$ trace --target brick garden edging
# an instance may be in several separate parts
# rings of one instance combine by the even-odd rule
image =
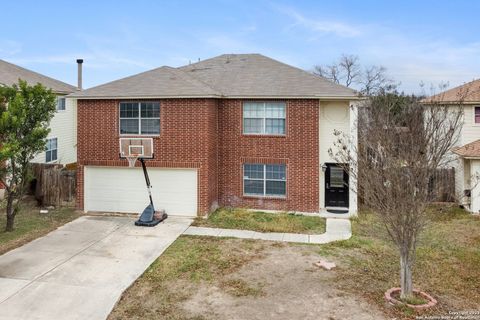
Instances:
[[[404,304],[411,308],[415,309],[416,310],[421,310],[433,307],[434,306],[438,303],[438,301],[427,293],[420,291],[416,289],[413,289],[413,292],[420,295],[429,301],[427,304],[418,305],[414,305],[406,303],[404,303],[396,299],[391,296],[395,293],[401,291],[401,288],[397,287],[389,289],[385,293],[385,297],[386,301],[394,305],[397,304]]]

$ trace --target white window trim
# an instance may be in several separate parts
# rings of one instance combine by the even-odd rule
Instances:
[[[243,163],[243,178],[242,182],[243,186],[243,195],[249,197],[272,198],[278,198],[282,199],[286,198],[287,192],[287,164],[272,164],[250,163]],[[266,179],[266,165],[281,165],[285,167],[285,179]],[[266,187],[267,181],[278,181],[285,182],[285,195],[271,195],[266,193]],[[245,165],[263,165],[263,179],[257,178],[246,178],[245,171]],[[245,180],[254,181],[263,181],[263,194],[257,194],[245,193]]]
[[[156,137],[160,136],[161,130],[161,120],[160,122],[161,117],[160,112],[161,109],[160,102],[156,101],[122,101],[118,104],[119,116],[118,129],[120,137],[121,136],[133,136],[152,137]],[[158,119],[160,125],[158,134],[142,134],[141,131],[141,120],[144,119]],[[159,117],[151,118],[142,118],[141,115],[141,109],[140,107],[141,103],[158,103],[159,105]],[[122,118],[120,113],[121,111],[121,104],[124,103],[130,103],[137,104],[138,108],[138,118]],[[121,133],[121,120],[123,119],[138,119],[139,130],[138,133]]]
[[[473,105],[472,108],[472,125],[475,126],[480,126],[480,123],[476,123],[475,120],[475,108],[480,108],[480,105]]]
[[[277,136],[286,136],[287,130],[287,107],[286,102],[282,101],[244,101],[242,105],[242,134],[245,135],[250,135]],[[244,109],[245,103],[259,103],[263,104],[263,115],[262,119],[263,121],[262,130],[264,132],[258,133],[246,133],[244,127],[244,123],[245,119],[244,114]],[[284,131],[286,131],[282,134],[278,133],[267,133],[266,130],[266,118],[267,120],[265,113],[267,103],[283,103],[284,105],[285,113],[285,117],[283,118],[268,118],[271,119],[284,119],[285,123]],[[261,119],[259,118],[248,118],[251,119]]]
[[[67,107],[67,103],[66,98],[65,96],[57,96],[57,99],[56,112],[66,112]],[[65,103],[65,108],[63,109],[58,109],[58,102],[60,99],[64,99]]]
[[[47,143],[48,145],[48,140],[51,140],[56,139],[56,149],[49,149],[51,150],[46,149],[45,152],[45,163],[53,163],[58,162],[58,152],[59,148],[58,143],[58,137],[49,137],[51,138],[47,138]],[[47,152],[50,151],[50,152],[52,151],[55,150],[57,151],[56,158],[55,160],[47,161],[46,161],[47,156]]]

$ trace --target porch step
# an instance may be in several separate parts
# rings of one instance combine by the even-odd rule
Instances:
[[[325,207],[326,211],[330,213],[341,214],[348,214],[348,208],[342,207]]]

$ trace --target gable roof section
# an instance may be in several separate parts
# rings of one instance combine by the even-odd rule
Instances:
[[[183,72],[175,68],[164,66],[158,68],[98,86],[70,95],[71,97],[96,99],[100,98],[159,98],[186,97],[190,98],[199,97],[215,97],[220,96],[220,93],[198,80],[189,76]]]
[[[30,70],[21,67],[5,61],[0,59],[0,84],[6,85],[10,86],[17,83],[19,79],[25,80],[28,84],[33,85],[39,83],[57,93],[68,94],[77,91],[77,88],[73,86],[58,80],[51,78]]]
[[[159,98],[166,97],[175,98],[214,97],[237,98],[314,98],[353,99],[357,98],[357,93],[353,90],[302,70],[282,63],[259,54],[229,54],[216,57],[186,66],[175,68],[165,66],[79,92],[70,96],[87,99],[126,98]]]
[[[475,158],[480,157],[480,140],[475,140],[477,141],[472,142],[461,147],[458,147],[452,150],[455,153],[463,157],[470,158],[468,157]]]
[[[457,103],[461,102],[466,103],[480,103],[480,79],[478,79],[457,87],[448,90],[425,99],[424,102],[441,102],[445,103],[448,102]]]
[[[313,97],[317,98],[324,97],[346,97],[350,98],[358,96],[354,90],[334,83],[321,77],[314,75],[303,70],[280,62],[259,54],[226,54],[179,68],[179,69],[219,90],[226,97],[300,97]]]

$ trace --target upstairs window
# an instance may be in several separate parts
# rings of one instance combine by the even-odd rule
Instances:
[[[475,124],[480,124],[480,106],[475,106],[474,109],[474,120]]]
[[[285,131],[286,106],[284,102],[245,102],[243,105],[243,133],[246,134],[280,135],[285,135],[286,129]]]
[[[286,166],[282,164],[244,164],[244,195],[279,197],[285,197],[286,193]]]
[[[66,110],[66,101],[65,97],[57,97],[57,111],[62,111]]]
[[[160,104],[157,102],[122,102],[120,105],[120,134],[145,135],[156,135],[160,134]]]
[[[47,163],[52,162],[57,160],[58,152],[57,142],[57,138],[53,138],[51,139],[47,139],[46,150],[46,161]]]

